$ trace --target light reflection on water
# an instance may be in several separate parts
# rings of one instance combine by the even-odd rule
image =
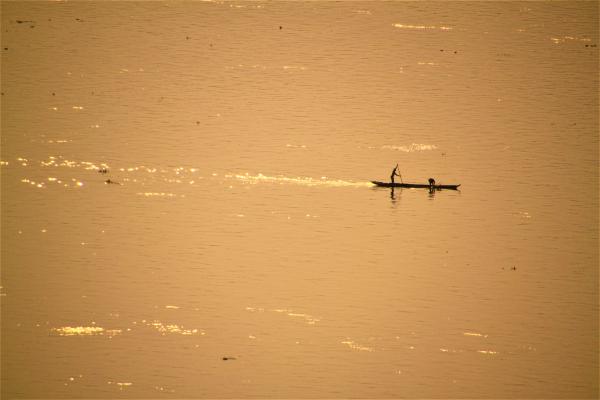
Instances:
[[[403,24],[397,23],[393,25],[396,28],[404,29],[425,30],[436,30],[449,31],[453,29],[452,27],[444,26],[435,26],[417,25]]]
[[[188,329],[181,325],[172,323],[164,323],[158,320],[141,320],[140,322],[134,321],[130,327],[118,329],[109,329],[94,325],[92,326],[67,326],[56,328],[50,330],[51,335],[62,336],[106,336],[110,338],[117,335],[126,334],[134,334],[133,327],[138,328],[143,326],[152,328],[162,335],[177,334],[187,336],[198,335],[203,337],[207,333],[196,328]]]
[[[122,330],[118,329],[106,329],[101,327],[95,326],[78,326],[74,327],[67,326],[63,327],[57,328],[52,328],[51,332],[59,336],[92,336],[99,335],[114,336],[122,333]]]
[[[326,177],[322,177],[319,179],[308,177],[298,177],[272,176],[264,175],[260,173],[256,175],[251,175],[247,173],[245,174],[229,175],[225,175],[226,178],[233,178],[243,182],[254,183],[264,182],[294,184],[310,186],[323,186],[346,187],[368,187],[373,185],[369,182],[353,182],[341,180],[333,180]]]
[[[184,184],[193,185],[206,178],[196,173],[202,169],[195,167],[175,167],[167,169],[163,168],[143,166],[134,167],[120,167],[114,168],[118,173],[122,182],[145,184],[159,180],[172,184]],[[226,179],[236,180],[246,184],[268,183],[291,184],[310,186],[348,187],[369,187],[373,185],[369,182],[357,182],[328,178],[324,176],[319,178],[307,177],[272,176],[259,173],[254,175],[249,173],[241,174],[230,174],[226,173],[221,175]],[[99,163],[84,161],[77,161],[65,159],[61,156],[50,156],[47,161],[40,161],[39,165],[44,168],[48,167],[76,169],[99,172],[111,177],[109,164],[103,162]],[[63,183],[63,179],[53,176],[45,178],[48,181],[68,187],[72,185],[79,187],[84,186],[84,182],[71,177],[72,184]],[[186,196],[167,192],[138,192],[135,194],[149,197],[153,196],[166,197],[184,197]],[[39,188],[46,188],[46,182],[37,182],[28,178],[23,178],[21,182],[30,184]],[[429,146],[413,144],[409,147],[401,147],[402,151],[409,151],[413,148],[429,148]],[[148,177],[132,178],[140,173],[144,174],[159,174],[160,178],[155,178],[151,175]],[[101,175],[88,178],[91,180],[100,181]],[[219,173],[210,173],[213,178],[219,177]],[[17,160],[28,161],[22,157]],[[30,166],[29,171],[33,171]],[[4,165],[8,165],[7,161]]]
[[[346,345],[350,348],[354,350],[370,352],[372,352],[375,350],[371,347],[363,346],[356,343],[355,341],[349,339],[341,342],[341,343]]]

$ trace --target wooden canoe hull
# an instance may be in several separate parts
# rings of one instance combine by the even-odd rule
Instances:
[[[370,181],[375,185],[379,187],[410,188],[430,188],[430,184],[425,184],[403,183],[399,183],[395,182],[395,183],[375,181]],[[440,189],[444,189],[457,190],[460,184],[456,185],[443,185],[433,185],[433,189],[439,190]]]

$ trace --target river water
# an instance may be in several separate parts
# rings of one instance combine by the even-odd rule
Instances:
[[[2,2],[1,140],[2,238],[2,398],[580,398],[598,397],[598,212],[598,2],[46,2]],[[438,183],[461,184],[460,191],[374,188],[370,180],[386,181],[397,162],[404,182],[425,182],[432,176]]]

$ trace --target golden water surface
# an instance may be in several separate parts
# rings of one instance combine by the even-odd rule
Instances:
[[[598,397],[598,195],[598,26],[598,2],[177,2],[1,2],[1,396],[7,398],[590,398]],[[397,162],[404,182],[461,184],[460,191],[375,188],[370,180],[386,181]]]

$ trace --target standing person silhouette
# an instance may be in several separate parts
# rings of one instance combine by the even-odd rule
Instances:
[[[394,177],[396,176],[401,177],[401,175],[397,173],[398,165],[398,163],[393,170],[391,175],[390,178],[392,184],[394,184]]]

